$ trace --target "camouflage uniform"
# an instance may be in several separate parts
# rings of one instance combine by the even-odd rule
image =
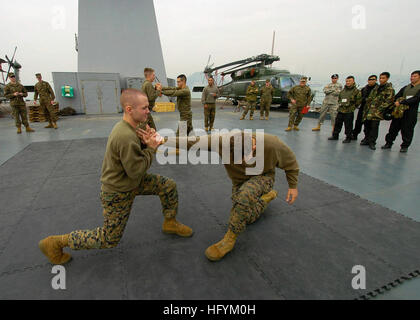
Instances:
[[[338,98],[339,94],[343,88],[342,84],[338,83],[331,83],[327,85],[324,89],[325,97],[321,109],[318,124],[322,125],[328,111],[330,114],[331,120],[331,124],[334,125],[338,110]]]
[[[156,90],[151,81],[145,80],[142,86],[141,91],[147,95],[149,103],[149,108],[150,112],[152,112],[153,107],[155,106],[155,102],[158,97],[159,97],[160,93],[160,91]],[[152,128],[156,130],[156,126],[154,122],[154,120],[151,114],[152,113],[150,113],[148,117],[147,124],[148,124],[150,128]]]
[[[378,136],[380,121],[384,119],[383,114],[386,109],[392,108],[394,104],[394,100],[395,92],[393,88],[391,83],[387,83],[382,86],[376,86],[372,91],[368,97],[364,109],[363,116],[363,120],[365,127],[365,131],[366,141],[371,145],[375,145],[377,140]]]
[[[288,127],[298,126],[302,120],[303,116],[302,111],[304,107],[309,105],[313,97],[311,93],[311,89],[307,85],[303,86],[297,85],[292,88],[288,93],[287,96],[289,100],[295,99],[297,104],[291,104],[289,108],[289,120]]]
[[[246,92],[246,98],[247,104],[244,111],[242,115],[243,118],[245,118],[249,110],[251,108],[250,117],[253,117],[254,112],[256,108],[257,101],[257,97],[259,92],[259,89],[257,85],[255,84],[253,85],[249,85]]]
[[[177,215],[178,205],[178,196],[176,184],[173,180],[163,176],[146,173],[138,188],[132,191],[126,192],[101,192],[101,200],[103,208],[104,222],[104,226],[92,230],[76,231],[70,233],[69,242],[69,247],[74,250],[91,249],[99,249],[112,248],[118,245],[122,236],[129,217],[132,206],[135,196],[140,195],[159,195],[162,206],[163,212],[165,218],[173,218]]]
[[[392,146],[392,145],[401,130],[402,140],[401,148],[409,148],[412,142],[414,134],[414,130],[418,120],[418,109],[420,101],[420,84],[414,86],[410,84],[401,89],[395,96],[396,101],[400,102],[400,107],[395,107],[394,110],[393,115],[397,115],[396,112],[400,114],[401,118],[394,118],[391,122],[388,133],[385,138],[387,144]]]
[[[45,81],[41,81],[41,82],[36,83],[34,89],[35,94],[34,96],[34,100],[35,102],[38,98],[39,95],[39,103],[44,112],[46,116],[47,121],[51,124],[52,122],[56,122],[58,120],[54,107],[50,102],[55,100],[55,96],[53,91],[49,83]]]
[[[367,98],[363,116],[363,121],[370,120],[375,120],[379,121],[384,119],[383,117],[383,113],[385,110],[393,107],[394,101],[395,91],[391,83],[387,83],[382,86],[376,86]]]
[[[213,86],[208,86],[203,90],[202,97],[201,101],[203,105],[207,105],[207,108],[204,108],[204,126],[207,128],[213,128],[215,118],[216,108],[216,99],[220,96],[220,92],[216,85],[213,84]],[[213,94],[217,94],[214,97]]]
[[[360,90],[358,90],[355,84],[350,87],[344,85],[344,89],[340,92],[339,97],[339,103],[338,114],[334,126],[333,137],[338,137],[340,133],[344,122],[345,128],[345,134],[348,139],[351,139],[353,128],[354,113],[355,109],[359,107],[362,99]]]
[[[269,115],[270,109],[274,93],[274,90],[270,83],[269,87],[265,86],[261,89],[261,93],[260,112],[260,116],[263,117],[265,112],[265,115],[268,119]]]
[[[162,87],[162,93],[167,96],[173,97],[177,97],[177,101],[176,106],[180,114],[180,121],[187,121],[187,136],[193,129],[192,122],[191,99],[191,94],[190,90],[187,85],[184,89],[182,89],[175,87]],[[179,129],[178,127],[177,135],[179,135]]]
[[[28,96],[27,90],[24,86],[17,82],[15,83],[10,83],[5,86],[4,90],[4,94],[6,98],[10,100],[10,105],[12,108],[12,112],[15,119],[15,123],[16,127],[20,128],[22,123],[23,123],[25,127],[29,127],[29,124],[27,114],[26,104],[23,98]],[[14,96],[15,92],[23,93],[23,96]]]
[[[261,199],[261,196],[271,191],[274,185],[274,177],[266,175],[259,175],[253,177],[241,184],[234,184],[232,187],[232,197],[233,205],[230,214],[229,229],[236,234],[238,234],[244,231],[247,224],[252,224],[257,220],[267,207],[267,203]]]

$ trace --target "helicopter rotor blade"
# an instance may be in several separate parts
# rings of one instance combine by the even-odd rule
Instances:
[[[16,45],[11,61],[6,54],[6,56],[5,56],[9,64],[9,67],[7,73],[5,82],[6,81],[7,81],[9,77],[8,75],[13,65],[13,60],[14,60],[17,49],[17,47]]]

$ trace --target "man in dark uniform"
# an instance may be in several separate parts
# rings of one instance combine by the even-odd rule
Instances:
[[[365,128],[365,133],[366,137],[361,143],[361,145],[368,145],[371,150],[376,150],[376,141],[378,136],[379,130],[380,121],[384,119],[384,112],[394,105],[394,98],[395,92],[391,83],[388,82],[390,75],[387,71],[380,74],[380,85],[374,88],[366,100],[365,110],[363,116],[363,121]]]
[[[420,70],[416,70],[411,75],[411,83],[400,90],[395,97],[395,108],[402,110],[402,117],[393,119],[390,126],[389,131],[385,138],[386,144],[381,149],[390,149],[398,134],[401,131],[403,143],[402,142],[400,152],[406,153],[412,141],[414,134],[414,129],[417,123],[419,102],[420,102]]]
[[[369,76],[367,85],[363,88],[361,90],[362,100],[361,105],[358,112],[354,128],[352,132],[352,140],[357,140],[358,135],[360,134],[362,129],[363,123],[363,116],[366,103],[366,100],[369,96],[373,89],[374,89],[378,86],[377,81],[377,77],[376,75],[373,75]],[[363,143],[367,143],[367,141],[366,126],[364,132],[365,133],[365,137],[362,142]]]

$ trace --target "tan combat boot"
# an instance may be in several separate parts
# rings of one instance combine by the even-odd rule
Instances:
[[[21,134],[22,132],[22,130],[20,126],[18,127],[17,128],[17,134]]]
[[[260,119],[260,120],[264,120],[264,118],[261,114]]]
[[[54,129],[58,129],[58,127],[56,123],[57,122],[53,122],[53,127]]]
[[[43,128],[53,128],[53,125],[50,121],[49,124]]]
[[[245,117],[242,115],[240,119],[240,120],[244,120]]]
[[[26,132],[35,132],[35,129],[34,131],[31,127],[30,129],[30,126],[27,126],[26,128]]]
[[[285,129],[286,132],[290,132],[292,129],[292,127],[288,127]]]
[[[296,131],[297,131],[301,130],[297,127],[299,126],[294,126],[294,128],[292,128]]]
[[[236,243],[237,235],[230,230],[228,230],[223,239],[217,243],[207,248],[205,252],[206,257],[210,260],[213,261],[218,261],[222,259],[226,254],[233,250],[235,243]]]
[[[270,202],[276,198],[277,196],[277,191],[273,190],[271,190],[271,191],[261,196],[261,199],[268,204]]]
[[[253,120],[253,116],[250,116],[249,120]]]
[[[205,127],[205,131],[208,132],[208,127]]]
[[[320,131],[321,127],[321,124],[318,124],[317,127],[313,128],[312,131]]]
[[[69,236],[67,233],[66,235],[50,236],[44,239],[39,242],[39,247],[42,252],[49,260],[52,264],[57,265],[61,265],[67,263],[71,258],[70,254],[63,252],[63,248],[68,246],[68,240]]]
[[[267,120],[268,122],[269,118],[268,115],[267,117],[266,115],[265,120]]]
[[[175,234],[182,237],[191,237],[193,233],[193,230],[177,221],[175,218],[165,218],[162,229],[163,232],[167,234]]]
[[[214,127],[212,127],[211,126],[210,131],[213,131],[214,129]]]

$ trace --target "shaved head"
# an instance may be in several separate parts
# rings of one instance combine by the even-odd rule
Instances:
[[[135,125],[147,121],[150,111],[149,110],[149,104],[147,96],[142,92],[136,89],[131,88],[123,91],[120,98],[120,103],[124,111],[123,119]]]
[[[120,100],[121,108],[122,106],[124,113],[126,110],[126,106],[130,106],[134,108],[141,103],[141,97],[142,97],[147,100],[147,95],[142,92],[136,89],[130,88],[124,90],[121,95]]]

